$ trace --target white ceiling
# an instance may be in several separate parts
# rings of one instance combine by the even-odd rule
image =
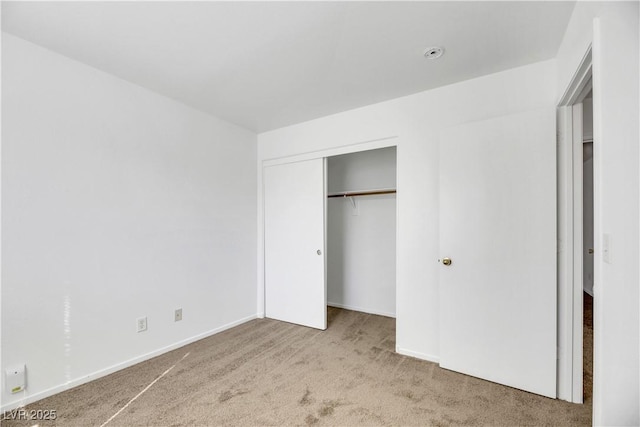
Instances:
[[[2,30],[257,132],[261,132],[366,105],[555,57],[575,2],[260,2],[6,2],[2,3]],[[425,48],[435,45],[444,46],[446,55],[435,61],[426,60],[422,55]]]

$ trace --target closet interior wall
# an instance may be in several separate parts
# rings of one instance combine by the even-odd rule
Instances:
[[[392,317],[396,315],[396,194],[383,194],[348,197],[329,197],[327,201],[327,304],[332,306]],[[337,156],[328,158],[328,195],[386,189],[396,189],[396,147],[385,148]]]

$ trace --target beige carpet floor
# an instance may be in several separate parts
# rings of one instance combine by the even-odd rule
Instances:
[[[55,422],[41,421],[39,425],[101,426],[110,419],[107,426],[198,426],[365,425],[399,426],[404,425],[437,426],[461,425],[548,426],[591,425],[591,406],[574,404],[546,398],[442,369],[435,364],[395,354],[395,319],[330,308],[328,330],[320,331],[268,319],[255,320],[79,387],[32,404],[28,409],[55,409],[59,417]],[[34,425],[34,422],[5,421],[3,425]],[[164,373],[145,393],[139,393]]]

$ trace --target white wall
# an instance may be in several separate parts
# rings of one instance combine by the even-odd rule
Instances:
[[[40,398],[255,316],[256,198],[256,135],[250,132],[12,36],[3,33],[2,48],[2,248],[2,368],[23,361],[28,367],[28,391],[13,396],[2,389],[3,410]],[[148,316],[148,331],[136,334],[136,317]],[[182,307],[184,319],[174,324],[173,309]]]
[[[397,137],[398,198],[397,261],[397,303],[397,351],[437,362],[439,356],[438,293],[439,264],[438,171],[438,137],[441,129],[457,124],[555,105],[556,93],[556,65],[554,60],[538,63],[330,116],[258,135],[258,165],[264,160],[305,153],[311,153],[383,138]],[[259,305],[262,301],[260,294],[264,286],[261,271],[262,253],[258,253]],[[258,239],[262,242],[262,232],[259,219]],[[259,188],[261,188],[261,177],[259,173]]]
[[[395,317],[396,289],[396,197],[392,194],[346,198],[329,198],[327,209],[327,297],[328,305],[388,316]],[[328,158],[328,193],[389,188],[396,188],[396,147],[390,147]]]
[[[328,157],[328,193],[391,188],[396,189],[396,147],[388,147],[373,150],[369,150],[356,153]]]
[[[606,2],[602,3],[578,2],[574,11],[558,54],[558,100],[567,87],[589,45],[593,43],[593,81],[595,216],[594,329],[594,425],[640,425],[639,321],[639,216],[638,202],[639,186],[639,76],[638,2]],[[611,259],[609,263],[603,261],[602,250],[603,234],[609,234],[611,241]]]

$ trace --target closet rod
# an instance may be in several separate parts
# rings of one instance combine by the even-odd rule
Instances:
[[[330,198],[341,197],[366,196],[371,195],[392,194],[395,194],[397,190],[373,190],[369,191],[353,192],[347,192],[330,194],[326,197]]]

